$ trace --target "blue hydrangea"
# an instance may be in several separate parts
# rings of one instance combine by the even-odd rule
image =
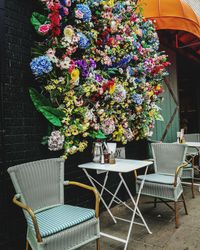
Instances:
[[[78,33],[79,38],[80,38],[79,42],[78,46],[79,44],[79,48],[84,49],[88,48],[90,44],[90,40],[82,33]]]
[[[136,105],[141,105],[142,104],[144,100],[141,94],[136,94],[138,93],[134,94],[133,93],[132,98],[133,100]]]
[[[40,56],[35,58],[31,61],[30,66],[32,71],[35,76],[40,76],[44,74],[45,72],[46,74],[53,70],[52,64],[50,60],[47,56]]]
[[[91,20],[91,16],[92,16],[90,8],[89,9],[88,5],[84,4],[77,4],[76,9],[77,7],[77,10],[81,11],[83,14],[83,21],[88,22]]]
[[[126,67],[128,63],[132,60],[132,55],[128,55],[126,56],[119,60],[121,61],[118,62],[113,64],[112,67]]]

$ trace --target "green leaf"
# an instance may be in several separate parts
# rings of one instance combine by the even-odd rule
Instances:
[[[48,142],[49,136],[44,136],[42,139],[41,144],[44,145],[48,144]]]
[[[156,115],[155,119],[159,121],[164,121],[164,119],[162,115],[161,114],[157,114],[159,115]]]
[[[65,114],[63,111],[56,108],[52,107],[50,102],[47,98],[36,91],[36,90],[32,88],[30,89],[29,90],[30,96],[32,100],[35,107],[36,107],[37,111],[41,112],[47,120],[55,126],[61,127],[61,120],[64,118]]]
[[[62,125],[60,119],[53,113],[56,113],[56,111],[54,111],[58,109],[46,106],[41,106],[39,109],[39,110],[49,122],[53,124],[54,126],[61,127]]]
[[[42,15],[37,12],[33,12],[31,19],[31,22],[37,32],[40,26],[49,22],[48,18],[46,16]]]
[[[107,138],[105,134],[100,130],[96,131],[98,132],[94,132],[94,135],[96,139],[106,139]]]
[[[41,107],[44,111],[45,110],[50,113],[61,119],[63,119],[65,117],[65,113],[63,111],[53,107],[49,106],[43,106]]]
[[[40,107],[43,106],[51,106],[51,104],[49,100],[44,96],[38,92],[38,91],[33,88],[31,88],[30,87],[29,92],[31,99],[35,106],[38,111],[40,111]]]

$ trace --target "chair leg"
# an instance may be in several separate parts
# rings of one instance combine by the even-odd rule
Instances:
[[[195,198],[194,189],[194,179],[192,178],[191,184],[192,194],[192,198]],[[194,170],[194,163],[195,157],[192,157],[192,162],[193,172]],[[194,175],[194,173],[192,174]],[[193,177],[194,177],[195,176],[193,176]]]
[[[192,178],[191,186],[192,194],[192,198],[195,198],[194,187],[194,179]]]
[[[100,238],[96,240],[96,244],[97,250],[100,250]]]
[[[178,209],[177,205],[178,207],[178,202],[175,201],[174,203],[175,217],[175,227],[178,228],[179,226],[179,218]]]
[[[27,239],[26,241],[26,250],[30,249],[29,248],[29,244]]]
[[[182,193],[181,197],[182,195],[182,200],[183,202],[186,215],[188,215],[188,213],[185,200],[183,193]]]
[[[156,208],[157,202],[157,198],[154,198],[154,208]]]

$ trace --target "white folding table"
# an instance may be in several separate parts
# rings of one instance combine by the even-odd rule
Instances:
[[[199,157],[199,166],[200,164],[200,142],[185,142],[184,144],[189,147],[195,148],[197,150]],[[199,193],[200,191],[200,184],[199,183],[195,183],[193,184],[199,187]],[[192,184],[188,182],[184,182],[182,183],[187,184],[191,185]],[[198,179],[199,181],[199,178],[195,178]]]
[[[139,200],[142,188],[144,184],[145,178],[143,180],[138,191],[137,197],[138,198],[134,199],[126,182],[123,176],[124,173],[128,173],[146,167],[145,171],[145,175],[147,174],[148,166],[152,164],[152,162],[148,161],[134,160],[130,159],[116,159],[116,164],[110,165],[112,164],[103,164],[91,162],[79,165],[79,167],[83,169],[85,173],[93,187],[94,187],[98,190],[100,198],[101,202],[103,203],[115,224],[117,220],[121,220],[130,223],[128,233],[126,239],[124,239],[102,232],[100,233],[101,235],[121,242],[125,244],[124,249],[127,249],[128,244],[133,224],[140,225],[146,227],[147,231],[151,234],[151,232],[140,211],[138,205]],[[113,202],[118,204],[122,204],[130,210],[132,211],[132,215],[131,220],[126,219],[114,216],[110,209]],[[111,192],[106,186],[109,174],[113,172],[118,173],[119,177],[120,177],[120,181],[114,193]],[[117,195],[122,185],[124,186],[132,202],[133,208],[120,199]],[[102,184],[90,174],[91,170],[97,171],[97,174],[105,174],[104,179]],[[111,199],[108,205],[103,198],[104,191],[110,194]],[[141,223],[135,221],[135,217],[137,215],[141,219]],[[100,189],[97,188],[97,185]]]

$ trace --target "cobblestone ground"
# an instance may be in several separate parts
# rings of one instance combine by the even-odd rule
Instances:
[[[154,199],[142,197],[140,201],[140,209],[152,233],[149,235],[145,228],[134,224],[128,247],[128,250],[190,250],[200,249],[200,239],[199,235],[200,231],[200,195],[196,186],[195,191],[196,198],[192,199],[191,189],[188,187],[184,187],[184,192],[186,199],[187,206],[189,215],[185,215],[182,203],[179,203],[180,212],[179,217],[180,221],[180,225],[178,229],[175,228],[174,215],[173,211],[164,204],[162,203],[157,204],[156,209],[151,202]],[[118,237],[125,238],[128,227],[128,223],[119,221],[116,225],[113,223],[109,215],[105,211],[101,216],[101,231],[111,234]],[[101,236],[101,250],[123,250],[125,244]],[[117,216],[125,218],[130,218],[131,214],[128,210],[120,205],[120,206],[114,208],[113,213]],[[96,249],[95,242],[93,242],[80,249],[83,250],[91,250]]]

